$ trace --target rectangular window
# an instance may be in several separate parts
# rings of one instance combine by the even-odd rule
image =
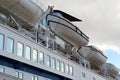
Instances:
[[[21,78],[19,79],[23,79],[23,73],[21,72],[16,71],[16,77]]]
[[[38,77],[36,76],[32,76],[32,80],[38,80]]]
[[[45,62],[46,62],[46,66],[50,67],[50,56],[48,55],[46,55]]]
[[[3,50],[4,40],[4,35],[0,34],[0,50]]]
[[[67,73],[68,75],[69,71],[69,67],[67,63],[65,66],[65,73]]]
[[[64,72],[65,71],[65,67],[63,66],[65,66],[64,62],[61,62],[61,66],[60,64],[61,68],[61,72]]]
[[[96,80],[95,76],[94,78],[93,76],[93,80]]]
[[[9,53],[13,53],[14,47],[14,40],[10,38],[7,38],[7,52]]]
[[[30,60],[31,56],[31,48],[27,46],[25,48],[25,58],[29,60]]]
[[[53,56],[51,59],[51,68],[55,69],[55,60],[56,60]]]
[[[53,79],[44,78],[46,77],[39,76],[39,79],[37,80],[51,80]],[[33,78],[32,80],[34,80]]]
[[[73,75],[73,67],[71,66],[69,66],[69,74],[72,75]]]
[[[39,64],[44,64],[44,54],[41,52],[39,52]]]
[[[37,78],[36,76],[34,80],[38,80],[38,76]]]
[[[32,80],[34,80],[34,76],[32,76]]]
[[[37,50],[33,49],[33,53],[32,51],[33,55],[32,53],[33,58],[32,58],[35,63],[36,61],[37,63],[38,59],[37,55],[38,57]]]
[[[82,72],[82,77],[85,78],[86,76],[84,72]]]
[[[56,68],[59,72],[60,70],[60,61],[58,60],[56,60]]]
[[[0,67],[0,73],[6,72],[4,71],[6,70],[2,67]]]
[[[18,42],[17,49],[17,54],[19,57],[23,57],[23,44],[22,44]]]

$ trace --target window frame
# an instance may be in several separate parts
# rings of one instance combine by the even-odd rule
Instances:
[[[51,56],[50,55],[46,55],[45,58],[45,64],[47,67],[51,67]],[[48,58],[49,56],[49,60]]]
[[[17,71],[15,72],[16,75],[15,76],[18,77],[18,78],[23,79],[23,73],[19,71]],[[22,75],[21,74],[22,74]],[[21,75],[21,76],[20,75]]]
[[[27,45],[25,45],[24,55],[25,59],[28,59],[26,60],[31,60],[31,47]],[[26,52],[26,47],[30,49],[30,50],[29,57],[30,55],[29,59],[28,58]]]
[[[69,65],[67,64],[65,64],[65,73],[68,74],[69,74]]]
[[[73,76],[73,66],[70,66],[69,64],[69,74]]]
[[[5,72],[5,68],[0,66],[0,73],[4,73]],[[1,70],[2,68],[2,72]]]
[[[14,53],[14,39],[10,37],[7,37],[6,47],[6,51],[9,53]],[[9,52],[7,46],[8,48],[8,39],[12,40],[13,41],[12,48],[12,52]]]
[[[0,50],[4,50],[4,46],[5,40],[5,35],[1,33],[0,34],[1,35],[3,36],[3,42],[2,49],[0,49]]]
[[[60,71],[60,60],[56,59],[56,70]],[[57,64],[57,62],[58,62],[58,63]]]
[[[82,77],[85,78],[86,76],[86,75],[83,71],[82,73]]]
[[[35,79],[39,80],[38,77],[39,76],[32,76],[32,80],[37,80]]]
[[[95,76],[94,78],[93,76],[93,80],[96,80]]]
[[[24,54],[24,44],[18,41],[17,44],[17,56],[21,57],[25,57],[23,56]],[[22,55],[18,55],[18,44],[21,44],[22,46]]]
[[[45,59],[44,55],[45,56],[43,52],[39,51],[41,52],[38,52],[38,63],[43,65],[44,63],[44,57]],[[40,54],[42,54],[42,60],[40,55]]]
[[[51,68],[56,69],[56,58],[55,57],[51,57],[51,62],[50,60],[51,64]],[[52,60],[53,60],[53,61],[52,62]]]
[[[36,49],[32,49],[32,54],[32,61],[37,63],[38,61],[38,50]],[[35,52],[36,50],[36,56],[33,55],[34,54],[35,54],[34,52],[33,54],[34,50]],[[36,59],[33,58],[36,57]]]
[[[65,71],[65,63],[61,61],[60,64],[60,71],[64,73]],[[63,67],[62,65],[63,63]]]

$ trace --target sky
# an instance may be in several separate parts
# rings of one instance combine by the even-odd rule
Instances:
[[[82,22],[76,22],[75,25],[90,38],[90,39],[89,45],[94,45],[101,49],[108,58],[107,62],[112,63],[120,69],[120,0],[41,0],[41,1],[46,7],[46,9],[48,5],[50,6],[54,6],[54,9],[58,9],[63,11],[69,14],[82,20]]]

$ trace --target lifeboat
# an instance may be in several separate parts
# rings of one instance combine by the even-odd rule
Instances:
[[[74,25],[67,19],[62,16],[60,16],[52,14],[48,14],[46,17],[46,19],[50,28],[51,32],[52,32],[59,37],[72,45],[79,48],[79,47],[87,45],[89,41],[89,38],[82,32]]]
[[[95,68],[100,69],[105,62],[106,62],[107,58],[103,53],[103,52],[96,48],[92,46],[84,46],[86,47],[82,47],[82,48],[78,50],[79,54],[91,62],[92,66]]]
[[[13,15],[11,16],[14,16],[22,20],[27,22],[28,23],[32,25],[35,25],[38,21],[43,12],[42,8],[40,6],[42,5],[38,6],[31,0],[0,0],[0,9],[3,9],[0,11],[5,10],[11,14]]]
[[[117,77],[119,73],[119,69],[117,67],[110,63],[107,63],[104,65],[106,70],[110,76],[115,77]]]

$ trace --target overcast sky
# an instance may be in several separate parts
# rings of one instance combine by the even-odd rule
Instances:
[[[83,32],[90,38],[90,44],[95,45],[99,48],[108,54],[106,51],[110,50],[114,52],[115,55],[118,54],[120,59],[120,27],[120,0],[43,0],[43,1],[41,0],[43,4],[47,7],[49,5],[54,6],[55,9],[59,9],[72,15],[78,18],[84,20],[81,22],[75,24],[80,28],[80,30]],[[112,53],[111,57],[113,55]],[[109,57],[111,55],[107,56]],[[120,66],[120,63],[119,64]]]

